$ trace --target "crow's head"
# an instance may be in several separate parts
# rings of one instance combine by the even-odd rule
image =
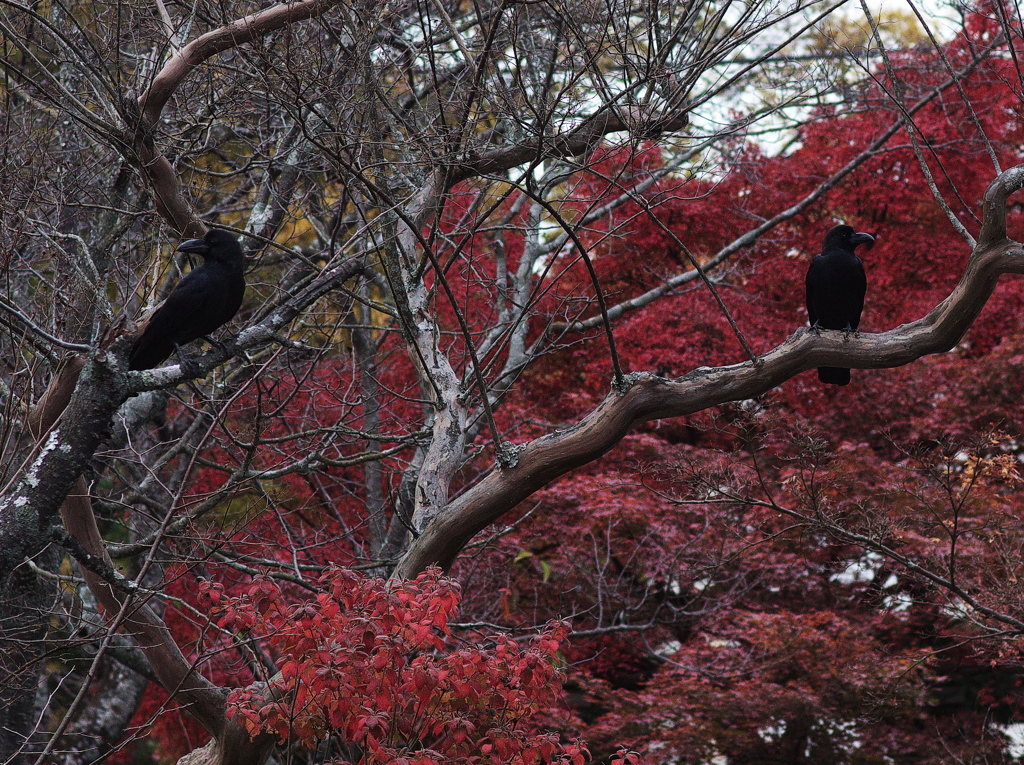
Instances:
[[[835,248],[847,250],[852,252],[858,245],[863,244],[874,245],[875,239],[872,235],[865,233],[857,233],[853,227],[846,225],[839,225],[834,227],[827,233],[824,243],[824,249]]]
[[[241,263],[243,258],[241,247],[236,237],[230,233],[219,229],[211,229],[201,238],[186,240],[177,247],[177,251],[202,255],[206,259],[215,261]]]

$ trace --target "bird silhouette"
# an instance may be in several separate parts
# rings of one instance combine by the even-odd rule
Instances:
[[[821,254],[813,258],[806,276],[806,295],[809,320],[814,331],[825,329],[852,332],[858,328],[863,307],[867,284],[863,264],[854,249],[861,244],[873,244],[876,238],[866,233],[858,233],[849,225],[840,225],[832,228],[826,235]],[[852,379],[848,368],[822,367],[817,369],[820,382],[845,386]]]
[[[144,370],[158,366],[176,350],[181,353],[180,346],[210,334],[233,318],[241,305],[245,290],[244,257],[238,239],[230,233],[220,230],[210,230],[201,238],[184,241],[177,247],[177,251],[202,255],[205,261],[183,277],[164,302],[153,311],[145,321],[129,355],[129,370]]]

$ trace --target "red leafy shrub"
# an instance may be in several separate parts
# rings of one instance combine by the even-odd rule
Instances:
[[[352,761],[367,765],[374,763],[582,763],[588,754],[581,744],[562,744],[554,733],[539,732],[531,719],[560,701],[561,678],[556,655],[569,630],[565,624],[554,623],[524,645],[506,635],[493,636],[490,648],[468,646],[451,651],[450,622],[457,612],[460,598],[459,585],[435,568],[408,582],[370,579],[335,566],[320,579],[321,592],[303,601],[284,596],[278,583],[266,578],[256,579],[242,597],[226,598],[217,584],[203,584],[203,594],[219,627],[264,640],[280,670],[269,682],[266,693],[240,688],[229,696],[230,715],[240,715],[252,735],[269,732],[286,741],[292,735],[309,747],[332,735],[348,743]]]

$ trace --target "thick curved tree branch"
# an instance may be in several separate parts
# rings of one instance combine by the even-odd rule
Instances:
[[[98,603],[112,616],[124,610],[123,626],[139,643],[165,688],[178,689],[183,703],[195,706],[197,715],[213,733],[225,724],[223,697],[211,683],[197,673],[181,653],[162,620],[145,604],[128,604],[125,592],[114,589],[105,579],[84,567],[83,574]],[[111,375],[106,385],[96,384],[95,379],[108,380],[94,371],[81,386],[77,386],[87,362],[79,356],[70,356],[63,364],[46,392],[29,415],[27,422],[31,435],[40,442],[53,431],[59,421],[70,424],[81,417],[82,400],[95,410],[101,397],[108,403],[100,409],[115,407],[122,391],[117,384],[116,375]],[[85,479],[79,476],[60,506],[65,529],[99,565],[111,572],[115,570],[98,530]],[[41,522],[53,513],[41,502],[37,507]],[[55,451],[73,460],[73,449],[62,449],[59,445]],[[53,440],[60,443],[65,427],[62,423]],[[57,467],[52,461],[39,469],[51,471]],[[40,527],[45,536],[49,526],[48,522]],[[32,485],[31,472],[24,482]],[[79,402],[73,402],[77,388]],[[46,458],[45,450],[38,456]]]
[[[199,219],[192,205],[186,198],[181,188],[179,180],[170,163],[155,147],[150,140],[142,139],[133,149],[135,156],[127,158],[140,171],[153,194],[153,198],[159,215],[180,238],[195,238],[203,236],[207,228]]]
[[[1024,165],[1018,165],[1001,173],[986,191],[983,203],[983,222],[976,249],[972,259],[974,260],[979,250],[986,250],[1007,244],[1006,227],[1007,200],[1012,193],[1024,187]]]
[[[1006,199],[1024,185],[1024,164],[1003,172],[989,187],[985,195],[983,231],[962,278],[952,293],[925,317],[883,333],[848,336],[841,332],[825,331],[819,336],[803,328],[757,361],[714,368],[701,367],[678,379],[667,380],[646,372],[631,375],[632,386],[624,394],[612,393],[591,414],[569,430],[549,434],[520,447],[516,466],[505,469],[496,468],[437,515],[396,568],[394,576],[411,578],[431,565],[449,566],[472,537],[540,488],[573,469],[593,461],[611,449],[637,425],[655,419],[685,416],[723,403],[757,397],[803,371],[822,366],[876,369],[902,366],[924,356],[953,349],[979,315],[1003,273],[1024,274],[1024,246],[1005,237]]]
[[[219,735],[227,723],[223,691],[201,675],[182,653],[163,620],[149,606],[133,597],[131,582],[126,582],[127,587],[119,588],[102,576],[82,565],[82,574],[97,601],[120,627],[133,636],[149,661],[161,685],[185,705],[212,735]],[[83,477],[79,479],[60,509],[66,531],[98,564],[98,569],[113,574],[116,570],[108,554],[97,526],[87,485]]]
[[[109,433],[113,416],[125,395],[124,377],[111,362],[109,352],[100,350],[94,359],[72,374],[80,383],[59,384],[49,401],[57,413],[48,422],[60,421],[56,427],[42,426],[40,432],[49,434],[41,439],[25,470],[0,494],[0,590],[4,589],[11,573],[25,558],[34,556],[49,542],[48,534],[61,505],[96,450]],[[56,411],[56,407],[66,403],[66,408]]]
[[[320,15],[337,4],[341,0],[301,0],[293,3],[280,3],[205,33],[175,53],[154,78],[149,87],[138,99],[137,125],[129,159],[139,169],[153,193],[158,211],[164,221],[182,237],[197,237],[205,234],[205,227],[182,192],[179,179],[170,163],[155,147],[152,132],[167,102],[189,74],[198,66],[217,54],[254,40],[292,23]]]
[[[175,53],[154,78],[148,89],[139,99],[142,115],[149,124],[154,124],[169,99],[192,70],[215,55],[245,43],[250,42],[289,24],[318,16],[338,4],[342,0],[299,0],[299,2],[283,2],[205,33]]]

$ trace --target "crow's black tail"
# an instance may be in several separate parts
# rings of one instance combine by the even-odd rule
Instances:
[[[152,369],[158,366],[174,352],[175,348],[170,342],[143,334],[141,337],[137,338],[129,356],[129,369],[137,371]]]
[[[850,383],[851,379],[851,374],[850,369],[844,368],[823,367],[817,369],[820,382],[838,385],[846,385]]]

